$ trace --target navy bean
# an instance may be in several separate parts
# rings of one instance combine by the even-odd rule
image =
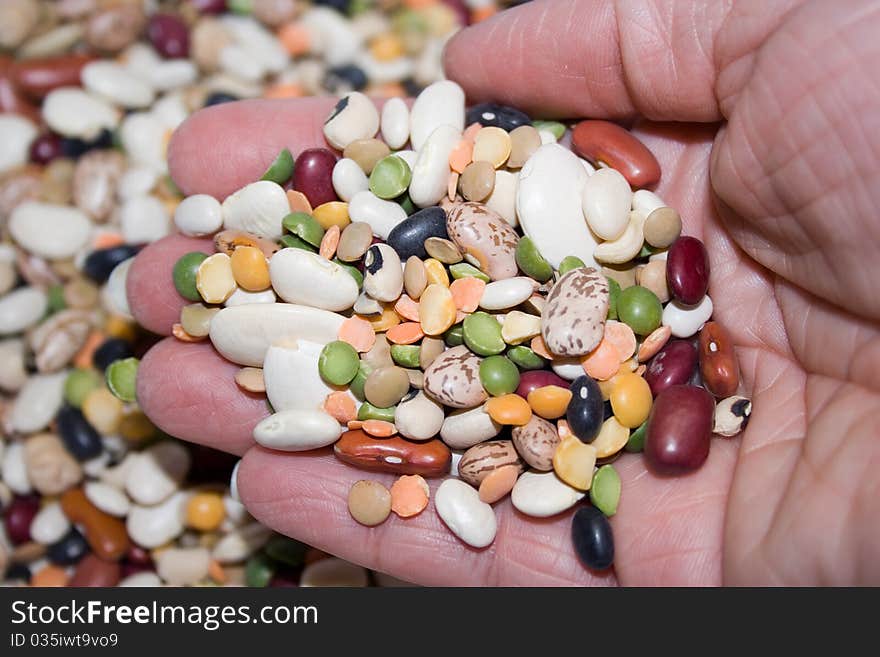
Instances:
[[[68,451],[76,458],[81,461],[85,461],[99,455],[103,449],[101,437],[95,429],[85,418],[79,409],[69,406],[65,406],[59,412],[57,418],[58,431]]]
[[[572,397],[566,412],[566,419],[573,434],[586,444],[593,441],[600,431],[603,422],[604,412],[603,401],[601,391],[596,381],[587,375],[582,375],[573,381],[570,386]]]
[[[428,207],[414,213],[395,227],[388,236],[387,244],[396,250],[402,262],[407,260],[412,254],[424,260],[429,257],[424,247],[424,241],[430,237],[439,237],[445,239],[449,239],[446,227],[447,214],[441,207]]]
[[[509,132],[522,125],[531,125],[531,119],[523,112],[515,108],[494,103],[483,103],[474,106],[467,111],[465,125],[470,125],[474,123],[479,123],[484,126],[493,126],[501,128]]]
[[[71,565],[76,563],[82,559],[90,550],[88,543],[82,534],[75,528],[71,528],[69,532],[61,539],[47,548],[47,558],[53,563],[60,565]]]
[[[95,250],[85,259],[83,266],[83,273],[97,283],[105,283],[115,267],[122,262],[137,254],[138,247],[130,245],[121,245],[108,248]]]
[[[614,556],[614,543],[611,525],[606,516],[594,506],[584,506],[575,513],[572,520],[571,536],[576,553],[583,564],[590,569],[599,570],[607,569],[613,564]]]

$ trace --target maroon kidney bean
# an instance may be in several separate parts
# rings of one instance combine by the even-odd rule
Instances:
[[[671,386],[684,384],[689,381],[697,366],[697,355],[695,347],[688,340],[671,340],[651,360],[645,373],[644,377],[655,397]]]
[[[57,135],[51,132],[47,132],[37,137],[33,142],[30,149],[30,160],[35,163],[44,165],[63,155],[61,138]]]
[[[155,49],[163,56],[167,58],[187,58],[189,51],[189,35],[187,26],[180,18],[172,14],[155,14],[150,18],[147,28],[147,35]]]
[[[89,554],[81,560],[68,584],[71,587],[111,587],[117,585],[121,578],[121,568],[119,562],[110,562],[102,560],[94,554]]]
[[[708,321],[699,333],[699,361],[703,384],[714,396],[722,398],[731,396],[735,394],[739,385],[740,375],[738,363],[734,350],[732,339],[726,329],[720,324],[714,321]]]
[[[545,370],[532,370],[521,373],[519,385],[516,390],[516,394],[526,399],[529,393],[536,389],[551,385],[558,386],[566,389],[570,386],[570,382],[563,379],[553,372]]]
[[[705,462],[709,452],[715,402],[711,395],[705,389],[686,385],[677,385],[666,389],[655,400],[647,423],[644,452],[648,467],[655,473],[663,475],[680,475],[696,470]]]
[[[293,189],[302,192],[308,199],[313,208],[324,203],[336,201],[337,197],[332,184],[332,173],[337,160],[337,156],[328,149],[320,148],[304,150],[296,159],[292,181]]]
[[[588,120],[577,123],[572,133],[572,148],[577,155],[594,162],[601,161],[618,170],[633,187],[646,187],[659,181],[661,174],[660,165],[649,149],[630,132],[611,122],[599,120]]]
[[[52,57],[20,60],[15,63],[12,68],[13,81],[21,92],[37,100],[44,98],[50,91],[63,86],[81,86],[81,71],[87,63],[93,61],[94,57],[87,55],[64,55]]]
[[[671,294],[684,305],[695,305],[702,300],[708,289],[710,269],[708,254],[704,245],[700,240],[689,236],[678,237],[668,250],[666,269],[667,281]]]
[[[32,522],[40,507],[39,497],[34,496],[18,496],[12,501],[5,514],[4,525],[9,538],[13,545],[20,545],[31,540],[30,530]]]
[[[149,551],[133,543],[131,543],[126,553],[124,558],[126,562],[140,566],[151,566],[153,562]]]
[[[189,4],[201,14],[217,14],[225,12],[227,8],[227,4],[226,0],[190,0]]]

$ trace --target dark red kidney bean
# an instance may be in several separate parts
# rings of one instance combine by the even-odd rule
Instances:
[[[14,63],[12,69],[13,81],[21,92],[36,100],[41,100],[51,91],[57,88],[67,86],[81,86],[81,71],[87,63],[93,61],[94,57],[87,55],[64,55],[52,57],[20,60]]]
[[[111,587],[117,585],[121,578],[121,568],[119,563],[105,561],[99,558],[94,554],[89,554],[81,560],[68,584],[71,587]]]
[[[5,513],[4,524],[7,534],[13,545],[20,545],[31,540],[30,530],[32,522],[40,507],[39,497],[34,496],[19,496],[14,498]]]
[[[201,14],[217,14],[225,12],[227,8],[227,4],[226,0],[189,0],[189,4]]]
[[[142,572],[153,571],[153,567],[149,565],[123,561],[124,562],[120,562],[120,577],[123,579]]]
[[[31,161],[37,164],[45,165],[57,158],[62,156],[62,142],[59,136],[51,132],[42,134],[35,139],[31,145],[29,156]]]
[[[336,201],[337,197],[332,184],[332,173],[337,160],[337,156],[328,149],[320,148],[304,150],[297,158],[295,162],[292,184],[293,189],[302,192],[308,199],[313,208],[324,203]]]
[[[702,388],[684,385],[677,385],[666,389],[655,399],[647,424],[644,452],[648,467],[657,474],[674,476],[697,470],[706,460],[709,450],[715,403],[711,394]]]
[[[551,371],[545,370],[530,370],[521,373],[520,382],[516,390],[516,394],[526,399],[533,390],[550,385],[567,388],[571,385],[570,382],[563,379]]]
[[[614,554],[614,544],[612,528],[606,516],[593,506],[583,506],[572,517],[571,535],[576,554],[584,565],[595,570],[603,570],[608,568],[613,564]]]
[[[133,543],[131,543],[124,557],[125,561],[134,564],[141,566],[149,566],[153,563],[150,553],[144,548]]]
[[[147,28],[147,35],[154,48],[165,58],[187,58],[189,51],[189,33],[186,24],[178,17],[172,14],[154,14],[149,20]]]
[[[674,298],[686,305],[694,305],[699,303],[705,295],[708,289],[710,270],[709,258],[705,247],[700,240],[689,236],[681,236],[669,248],[667,257],[666,272],[669,289]]]
[[[572,134],[572,148],[577,155],[594,162],[601,161],[619,171],[633,187],[644,187],[652,185],[659,181],[661,174],[660,165],[650,150],[630,132],[614,123],[600,120],[589,120],[578,123],[574,128]]]
[[[573,434],[586,444],[592,442],[598,434],[603,422],[604,414],[604,406],[601,391],[596,381],[587,375],[583,375],[574,380],[570,386],[572,396],[566,411],[566,419]]]
[[[644,377],[655,397],[670,386],[688,383],[696,369],[697,363],[697,355],[695,347],[687,340],[670,340],[651,360],[645,373]]]
[[[738,362],[734,351],[732,338],[727,330],[720,324],[714,321],[708,321],[699,333],[699,361],[703,384],[714,396],[722,398],[731,396],[735,394],[739,385],[740,377]]]

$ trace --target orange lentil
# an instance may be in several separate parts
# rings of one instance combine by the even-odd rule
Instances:
[[[310,203],[305,195],[301,192],[293,190],[288,190],[286,193],[291,213],[296,212],[303,212],[311,214],[313,210]]]
[[[206,339],[207,336],[196,337],[188,334],[180,323],[175,323],[172,327],[172,334],[178,341],[191,343],[200,342]]]
[[[353,316],[343,321],[338,332],[337,338],[351,345],[358,352],[365,353],[369,351],[375,343],[375,332],[370,322],[358,316]]]
[[[613,377],[620,370],[620,365],[619,352],[610,341],[604,338],[599,345],[591,352],[581,359],[581,364],[586,374],[596,379],[603,380],[607,380]]]
[[[481,501],[488,504],[492,504],[500,500],[511,492],[519,476],[520,470],[516,465],[505,465],[490,472],[481,482],[479,488],[479,497]]]
[[[450,286],[450,290],[457,310],[467,313],[475,312],[478,307],[486,286],[484,281],[475,277],[466,277],[460,279],[454,280]]]
[[[477,134],[483,127],[480,123],[476,122],[469,125],[463,133],[462,138],[469,140],[473,142]]]
[[[554,360],[555,358],[549,350],[544,342],[543,337],[539,335],[534,337],[530,342],[530,348],[541,357],[550,360]]]
[[[357,408],[355,403],[348,392],[340,391],[336,391],[329,394],[326,398],[323,405],[324,410],[341,424],[345,425],[349,422],[356,419],[357,413]]]
[[[358,420],[349,420],[347,424],[348,430],[355,430],[362,429],[364,421]]]
[[[123,244],[125,240],[121,234],[116,232],[108,232],[101,232],[96,235],[93,241],[93,246],[95,250],[109,248]]]
[[[553,385],[548,385],[533,390],[527,395],[527,400],[534,413],[546,419],[556,419],[561,417],[565,414],[572,395],[569,389]]]
[[[491,17],[497,13],[498,9],[495,5],[488,5],[483,7],[479,7],[471,11],[471,23],[473,24],[478,23]]]
[[[65,587],[68,583],[69,577],[65,569],[59,566],[50,564],[45,566],[32,575],[30,583],[32,587]]]
[[[106,337],[104,333],[100,331],[94,330],[89,335],[81,348],[75,356],[73,362],[74,366],[78,368],[87,369],[91,367],[93,355],[95,351],[104,341]]]
[[[385,438],[393,436],[397,433],[397,428],[393,423],[382,420],[371,419],[363,422],[361,428],[365,433],[378,438]]]
[[[404,46],[400,38],[392,32],[389,32],[376,37],[370,42],[369,49],[373,57],[378,61],[390,61],[401,57],[404,53]]]
[[[294,98],[302,97],[304,94],[304,90],[300,85],[293,83],[286,84],[278,84],[267,88],[263,93],[263,97],[269,99]]]
[[[461,139],[449,154],[449,166],[455,172],[461,174],[472,161],[473,156],[474,142],[469,139]]]
[[[371,85],[365,93],[370,96],[373,96],[381,98],[390,98],[395,97],[406,98],[408,94],[403,86],[398,83],[392,82],[387,83]]]
[[[395,304],[394,308],[395,312],[403,318],[413,322],[419,322],[419,303],[404,293],[401,296]]]
[[[408,518],[419,514],[427,507],[430,495],[430,490],[427,483],[421,475],[403,475],[394,482],[390,489],[392,504],[392,511],[402,518]]]
[[[386,333],[386,337],[388,341],[394,344],[409,345],[419,342],[425,335],[419,322],[406,322],[390,328]]]
[[[311,40],[308,30],[297,22],[291,22],[282,26],[278,31],[277,35],[282,45],[291,56],[300,56],[309,52],[311,45]]]
[[[336,252],[340,238],[341,230],[339,226],[334,224],[326,231],[321,241],[318,254],[327,259],[332,259]]]
[[[447,185],[447,198],[451,201],[455,201],[458,186],[459,178],[460,177],[458,173],[453,171],[450,174]]]
[[[211,559],[209,563],[208,574],[212,580],[219,584],[225,584],[228,580],[226,573],[222,565],[218,561]]]
[[[631,358],[635,351],[637,342],[633,330],[625,323],[613,320],[607,320],[605,325],[604,334],[604,339],[608,341],[618,352],[620,362],[624,362]]]
[[[527,401],[515,393],[512,393],[489,399],[486,403],[485,409],[492,419],[503,425],[512,425],[521,426],[527,424],[532,416],[532,410]]]

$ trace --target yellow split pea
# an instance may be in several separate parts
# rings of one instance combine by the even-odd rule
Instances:
[[[271,283],[267,259],[260,249],[252,246],[243,246],[235,249],[230,257],[232,273],[238,286],[250,292],[258,292],[268,289]]]

